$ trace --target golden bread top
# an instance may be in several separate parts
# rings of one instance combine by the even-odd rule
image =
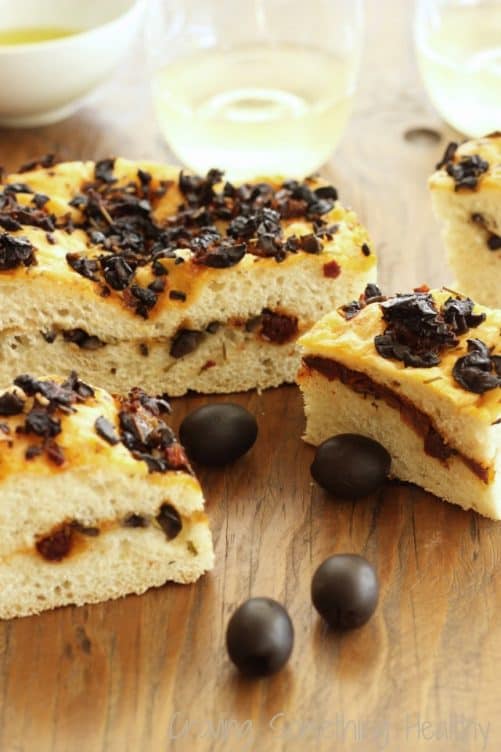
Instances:
[[[449,144],[442,159],[437,165],[437,171],[430,177],[429,184],[431,189],[452,190],[463,193],[482,190],[501,190],[501,132],[498,131],[482,138],[469,140],[459,145],[455,143]]]
[[[435,290],[390,298],[374,294],[362,300],[362,308],[355,302],[325,316],[298,340],[304,355],[329,359],[368,376],[374,381],[402,394],[426,411],[426,405],[431,396],[441,398],[448,409],[472,415],[486,425],[494,424],[501,419],[501,312],[477,305],[446,290]]]
[[[127,397],[114,397],[104,390],[92,387],[82,381],[73,373],[65,380],[59,378],[37,379],[27,375],[18,377],[11,388],[0,394],[0,481],[18,473],[40,475],[63,473],[69,470],[112,466],[125,474],[146,477],[152,482],[168,486],[175,477],[177,483],[186,483],[198,488],[185,453],[162,416],[171,409],[163,398],[151,397],[139,389],[133,389]]]
[[[254,265],[299,264],[306,254],[317,257],[320,267],[333,262],[366,271],[377,263],[369,238],[354,213],[338,204],[336,190],[318,179],[308,179],[301,183],[277,178],[236,186],[223,182],[222,173],[213,170],[204,178],[183,174],[178,168],[147,162],[133,162],[118,158],[96,162],[72,162],[43,166],[7,176],[0,190],[0,286],[5,282],[33,283],[40,278],[62,285],[80,297],[97,296],[139,317],[155,319],[164,309],[188,307],[198,287],[231,267],[250,268]],[[325,276],[336,276],[328,266]]]

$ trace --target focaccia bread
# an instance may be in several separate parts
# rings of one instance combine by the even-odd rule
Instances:
[[[8,390],[0,394],[0,619],[26,615],[63,605],[91,603],[142,591],[170,580],[180,583],[193,582],[213,565],[213,552],[202,492],[182,449],[163,417],[170,408],[164,398],[152,398],[138,388],[119,399],[82,381],[73,373],[66,381],[19,376]]]
[[[415,483],[444,499],[496,519],[501,518],[501,312],[476,305],[469,299],[446,290],[429,292],[422,289],[411,294],[385,298],[375,286],[370,286],[361,300],[345,306],[324,317],[300,341],[304,361],[298,379],[304,396],[307,422],[305,440],[317,445],[332,435],[343,433],[363,434],[381,443],[392,456],[391,473],[397,478]]]
[[[214,169],[204,178],[183,174],[177,168],[117,159],[98,162],[29,165],[27,171],[6,177],[0,199],[0,385],[19,372],[51,372],[75,367],[82,376],[112,391],[124,392],[134,383],[148,390],[180,395],[191,389],[203,392],[227,392],[272,386],[294,379],[299,360],[295,343],[298,335],[334,306],[359,293],[376,275],[376,258],[367,234],[352,211],[339,205],[335,188],[317,180],[295,181],[271,180],[236,187],[222,181],[222,174]]]
[[[501,131],[482,138],[468,141],[458,146],[454,143],[450,144],[429,183],[434,211],[437,217],[443,224],[443,237],[449,262],[455,274],[456,279],[453,286],[484,305],[501,309]]]

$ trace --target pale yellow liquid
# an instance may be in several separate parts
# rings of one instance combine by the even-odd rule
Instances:
[[[63,38],[78,33],[78,29],[70,29],[58,27],[22,27],[24,28],[0,29],[0,45],[14,45],[27,44],[53,40]]]
[[[282,174],[304,176],[318,169],[327,159],[339,140],[349,116],[354,89],[357,61],[356,56],[343,60],[313,48],[291,45],[244,47],[226,51],[207,51],[175,62],[159,71],[153,80],[153,93],[159,124],[166,139],[179,158],[192,169],[202,173],[215,166],[223,168],[230,179],[244,179],[258,175]]]
[[[470,136],[480,136],[501,128],[501,3],[494,2],[480,6],[450,6],[445,8],[438,27],[428,34],[422,31],[418,43],[419,60],[422,74],[429,94],[435,106],[447,121],[458,130]]]

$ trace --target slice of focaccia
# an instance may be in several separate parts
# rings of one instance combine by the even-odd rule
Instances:
[[[163,417],[170,407],[163,398],[153,398],[137,388],[121,399],[84,383],[73,373],[66,381],[19,376],[8,390],[0,394],[0,619],[21,616],[67,604],[81,605],[144,591],[170,580],[181,583],[193,582],[213,564],[212,540],[204,510],[204,498],[184,453]]]
[[[501,131],[486,137],[465,142],[458,147],[455,143],[450,144],[429,183],[434,211],[437,217],[443,224],[443,237],[449,261],[456,278],[454,286],[480,303],[501,309]]]
[[[237,186],[222,182],[222,174],[214,169],[204,178],[183,174],[178,168],[118,159],[42,165],[8,177],[0,190],[0,385],[22,371],[47,373],[73,368],[84,378],[112,391],[124,392],[133,384],[175,396],[192,389],[202,392],[226,392],[273,386],[294,379],[299,360],[295,345],[298,335],[334,306],[358,294],[376,275],[376,258],[367,234],[354,213],[338,204],[336,189],[318,180],[290,181],[275,179]]]
[[[501,519],[501,312],[475,305],[471,300],[446,291],[421,291],[385,299],[373,285],[359,301],[345,306],[323,318],[301,340],[303,363],[298,380],[304,395],[307,423],[305,440],[316,445],[333,435],[344,433],[363,434],[381,443],[392,456],[391,472],[397,478],[415,483],[444,499],[496,519]]]

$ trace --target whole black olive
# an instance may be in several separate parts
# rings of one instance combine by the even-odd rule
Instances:
[[[285,608],[273,599],[262,597],[255,597],[244,602],[233,614],[228,624],[226,636],[226,641],[229,657],[242,673],[252,676],[263,676],[273,674],[282,668],[289,658],[293,648],[294,634],[292,622]]]
[[[256,419],[244,408],[238,405],[230,403],[220,403],[202,406],[188,415],[182,422],[180,428],[180,439],[191,459],[201,464],[212,465],[224,465],[232,462],[247,452],[256,441],[258,430]]]
[[[311,466],[311,473],[313,477],[324,489],[337,496],[348,499],[356,499],[364,496],[378,489],[386,479],[390,470],[391,458],[386,449],[377,442],[367,437],[355,434],[341,434],[325,440],[317,449],[314,460]]]
[[[366,623],[373,613],[377,604],[379,592],[379,588],[377,576],[373,566],[363,557],[355,554],[338,554],[326,559],[317,569],[312,579],[311,592],[312,600],[315,607],[320,614],[331,627],[338,629],[350,629],[359,627]]]

